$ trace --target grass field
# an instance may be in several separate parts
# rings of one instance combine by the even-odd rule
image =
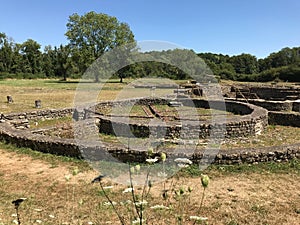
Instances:
[[[154,184],[147,199],[148,203],[144,211],[149,224],[178,224],[176,219],[179,213],[182,217],[182,224],[194,224],[188,216],[195,215],[208,217],[207,224],[262,224],[266,225],[289,224],[294,225],[299,224],[300,214],[300,197],[299,192],[300,164],[299,160],[288,163],[272,163],[255,165],[223,166],[213,166],[204,171],[199,171],[196,165],[179,173],[173,178],[168,180],[165,185],[169,190],[169,200],[162,199],[163,183]],[[116,215],[98,184],[91,184],[91,180],[99,173],[89,169],[86,163],[66,158],[42,154],[28,149],[17,149],[10,145],[0,144],[0,224],[10,225],[15,224],[16,214],[12,201],[19,198],[28,198],[19,206],[19,212],[22,224],[120,224]],[[132,205],[128,200],[132,200],[130,193],[122,193],[128,186],[116,184],[108,178],[103,181],[104,186],[119,212],[124,216],[126,223],[130,225]],[[205,194],[203,206],[199,212],[202,189],[199,176],[201,172],[208,174],[211,180]],[[170,208],[166,210],[155,210],[150,207],[156,205],[163,205]],[[178,196],[174,193],[178,190],[184,190],[183,197]],[[141,193],[141,187],[135,190]],[[189,186],[192,191],[188,192]]]
[[[79,99],[81,97],[85,100],[90,101],[92,100],[101,101],[136,97],[151,96],[151,92],[150,89],[142,88],[133,88],[130,84],[133,80],[125,80],[125,82],[121,84],[116,80],[109,80],[109,82],[103,83],[96,83],[87,81],[71,80],[66,81],[41,79],[31,80],[18,80],[10,79],[8,80],[0,80],[1,89],[0,90],[0,112],[6,113],[33,110],[35,110],[34,105],[35,100],[42,100],[42,108],[62,108],[74,106],[74,101],[76,101],[76,95]],[[155,89],[155,95],[159,96],[173,93],[171,89]],[[6,97],[11,95],[15,103],[8,105]]]
[[[198,166],[194,165],[181,171],[164,183],[154,184],[147,198],[147,204],[144,209],[144,213],[147,219],[146,224],[196,224],[189,216],[198,216],[207,217],[205,224],[244,225],[276,225],[281,224],[298,225],[300,220],[300,160],[295,160],[290,162],[280,163],[274,162],[251,165],[212,166],[203,171],[199,171]],[[58,225],[121,224],[111,205],[106,198],[98,183],[90,183],[102,171],[93,171],[86,162],[69,158],[50,155],[6,144],[0,142],[0,225],[10,225],[17,224],[17,215],[12,201],[22,197],[27,199],[18,207],[21,224],[27,225],[34,224]],[[1,90],[0,111],[5,113],[34,110],[34,100],[41,99],[43,108],[60,108],[72,106],[77,86],[77,81],[62,82],[54,80],[0,80]],[[268,132],[261,139],[239,140],[232,140],[231,145],[250,147],[270,144],[274,145],[291,142],[299,137],[299,128],[287,128],[276,126],[270,126]],[[122,193],[129,186],[115,183],[111,178],[105,178],[103,182],[106,192],[111,199],[118,212],[123,216],[127,224],[131,224],[134,219],[134,205],[128,201],[132,199],[131,193]],[[122,90],[127,84],[120,84],[113,81],[106,85],[98,99],[103,100],[113,99],[118,95],[117,91]],[[203,204],[201,205],[203,190],[200,179],[201,172],[207,174],[210,178],[210,182],[205,192]],[[56,125],[57,121],[41,121],[39,127]],[[86,83],[83,92],[93,88],[97,89],[97,84]],[[6,103],[6,95],[14,96],[14,104]],[[163,189],[169,189],[167,200],[162,197]],[[136,193],[143,193],[143,186],[135,186]],[[152,209],[156,205],[164,205],[169,209]],[[65,123],[69,119],[63,118],[60,122]],[[145,92],[144,89],[136,92]],[[145,94],[150,94],[148,89]]]

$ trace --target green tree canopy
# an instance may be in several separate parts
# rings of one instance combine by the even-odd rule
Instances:
[[[104,53],[114,48],[125,44],[134,42],[134,36],[128,24],[118,21],[116,17],[114,17],[101,13],[99,14],[95,12],[90,12],[82,16],[75,13],[69,17],[69,21],[67,24],[67,28],[68,30],[65,35],[66,35],[70,42],[70,46],[72,50],[73,59],[76,63],[81,73],[85,72],[89,65],[90,65],[98,58]]]
[[[33,74],[40,73],[42,70],[42,54],[40,50],[41,46],[40,44],[35,41],[31,39],[26,40],[21,46],[21,52],[23,56],[23,58],[27,64],[28,70],[28,72],[30,72]]]

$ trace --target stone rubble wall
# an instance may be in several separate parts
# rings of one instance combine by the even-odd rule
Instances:
[[[227,100],[243,102],[247,103],[247,102],[254,105],[265,108],[266,109],[269,111],[294,111],[299,112],[299,108],[300,102],[296,101],[289,100],[281,101],[273,101],[261,99],[247,99],[237,98],[239,99],[231,98],[227,98]]]
[[[273,111],[268,113],[269,115],[269,124],[276,125],[289,126],[300,127],[300,113],[292,112],[275,112]]]
[[[65,117],[70,116],[73,114],[74,110],[73,108],[66,108],[62,109],[52,109],[33,111],[21,113],[0,114],[0,123],[8,123],[13,124],[15,128],[22,129],[28,129],[29,127],[29,121],[47,120]]]
[[[300,88],[295,86],[288,87],[284,86],[275,85],[271,86],[262,86],[264,85],[259,86],[239,85],[233,86],[225,85],[222,89],[223,92],[225,96],[230,97],[237,98],[245,96],[245,97],[249,99],[256,98],[268,100],[280,100],[282,101],[290,99],[295,99],[300,98]]]
[[[82,141],[78,142],[73,139],[64,139],[56,137],[52,137],[34,133],[27,129],[16,129],[16,125],[10,122],[18,120],[24,121],[29,120],[49,119],[70,116],[76,110],[72,109],[63,109],[61,110],[44,110],[32,112],[21,113],[17,113],[6,115],[1,114],[0,131],[0,140],[9,143],[14,144],[19,147],[25,147],[42,152],[79,158],[90,158],[106,160],[119,160],[125,162],[131,161],[138,162],[145,162],[146,156],[147,158],[145,149],[131,149],[129,150],[125,147],[112,144],[94,143],[87,142]],[[300,143],[292,145],[254,149],[242,149],[220,150],[215,159],[214,164],[227,164],[254,163],[272,161],[285,161],[297,158],[300,159]],[[233,129],[240,129],[244,126],[246,130],[253,132],[257,132],[265,127],[267,118],[266,111],[258,107],[245,104],[241,107],[240,103],[227,103],[227,107],[232,111],[236,108],[245,112],[250,111],[250,115],[241,116],[241,119],[253,124],[255,128],[246,126],[243,121],[236,122],[230,125]],[[200,162],[205,152],[201,152],[197,152],[192,155],[188,155],[183,152],[175,157],[187,157],[196,163]],[[298,116],[297,118],[290,119],[294,121],[300,121]],[[173,153],[167,153],[170,158]],[[282,116],[275,120],[282,120]],[[205,104],[199,102],[195,104]],[[83,113],[88,113],[88,111],[83,111]]]
[[[225,136],[226,138],[233,137],[244,137],[246,136],[260,134],[268,124],[268,113],[265,109],[245,103],[240,103],[232,101],[226,101],[225,103],[221,101],[210,101],[193,99],[193,101],[185,99],[179,100],[186,106],[217,109],[221,110],[225,108],[229,111],[243,116],[236,116],[225,121],[215,121],[211,124],[208,122],[198,124],[193,121],[182,121],[183,125],[166,125],[165,127],[155,126],[149,126],[148,124],[134,123],[128,123],[119,118],[112,118],[100,115],[96,116],[92,111],[87,110],[86,113],[85,118],[97,117],[99,120],[99,131],[102,133],[127,137],[133,134],[135,137],[144,138],[149,137],[150,130],[156,130],[157,133],[161,135],[165,134],[165,138],[169,139],[180,138],[207,138],[212,134],[216,137],[221,136],[219,137]],[[163,104],[168,104],[168,99],[156,99],[155,101],[150,99],[143,99],[140,101],[135,100],[115,102],[116,105],[128,105],[136,102],[143,105],[156,103]],[[107,107],[107,103],[101,103],[96,106],[96,108]]]
[[[34,134],[27,130],[20,130],[16,129],[7,123],[0,123],[0,140],[9,143],[14,144],[19,147],[25,147],[46,153],[61,155],[72,157],[90,159],[112,160],[114,161],[119,160],[123,162],[145,162],[147,151],[135,149],[136,150],[129,150],[124,147],[117,146],[109,144],[106,147],[99,143],[78,143],[73,139],[64,139],[35,134]],[[284,146],[254,149],[242,149],[220,150],[212,164],[226,164],[255,163],[273,161],[287,161],[293,159],[300,158],[300,143],[298,144]],[[191,159],[195,163],[202,162],[204,151],[197,152],[192,155],[188,155],[183,152],[181,154],[173,155],[171,153],[167,153],[168,157],[186,157]]]

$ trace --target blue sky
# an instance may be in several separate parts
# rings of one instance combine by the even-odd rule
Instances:
[[[128,23],[137,41],[151,40],[168,41],[198,52],[209,52],[233,55],[244,53],[249,53],[261,58],[268,56],[272,52],[278,51],[282,48],[300,46],[300,0],[253,0],[249,1],[237,0],[163,0],[1,0],[0,31],[5,33],[20,44],[30,38],[35,40],[44,46],[49,44],[53,46],[68,43],[65,35],[68,18],[73,13],[83,14],[90,11],[106,14],[117,17],[120,21]]]

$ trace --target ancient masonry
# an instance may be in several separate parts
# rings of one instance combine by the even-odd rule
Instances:
[[[127,124],[117,119],[111,119],[106,116],[95,113],[89,106],[80,110],[78,109],[42,110],[41,109],[31,112],[7,114],[0,114],[0,140],[15,144],[20,147],[27,147],[43,152],[82,158],[87,150],[95,152],[103,158],[113,156],[124,162],[131,161],[144,162],[146,155],[146,151],[135,149],[128,149],[121,146],[94,141],[92,142],[73,139],[65,139],[57,137],[52,137],[36,132],[32,132],[29,128],[30,122],[42,119],[46,120],[69,116],[85,126],[88,124],[93,126],[93,131],[98,131],[109,134],[114,134],[114,127],[121,131],[130,128],[137,137],[147,137],[149,134],[149,125],[141,123],[131,123]],[[216,121],[212,123],[204,122],[197,126],[191,124],[188,128],[189,131],[195,130],[195,133],[199,133],[199,138],[205,138],[213,131],[222,133],[226,138],[252,135],[256,135],[262,132],[268,123],[300,127],[300,112],[299,89],[294,90],[290,88],[272,87],[251,88],[245,87],[230,87],[225,91],[226,99],[225,103],[219,102],[208,102],[204,100],[192,100],[193,103],[196,107],[207,108],[214,106],[217,110],[220,105],[225,104],[226,110],[240,116],[229,118],[226,122]],[[271,161],[284,161],[296,158],[300,158],[300,142],[299,144],[255,149],[246,149],[220,150],[213,163],[220,164],[251,163]],[[151,105],[153,102],[161,104],[170,104],[171,99],[158,99],[151,98],[147,99],[132,99],[128,101],[145,106]],[[166,127],[166,138],[172,139],[179,138],[184,129],[178,126],[172,126],[172,124]],[[195,162],[199,162],[203,157],[204,151],[199,150],[191,155],[186,155],[183,153],[178,154],[178,157],[187,157],[191,159]],[[125,101],[120,101],[116,102],[103,102],[94,107],[110,107],[114,104],[125,105],[129,103]],[[191,103],[187,99],[182,98],[179,103],[186,106]],[[150,109],[143,107],[144,111],[149,117],[153,116]],[[203,93],[200,88],[196,93]],[[95,119],[97,122],[95,126]]]

